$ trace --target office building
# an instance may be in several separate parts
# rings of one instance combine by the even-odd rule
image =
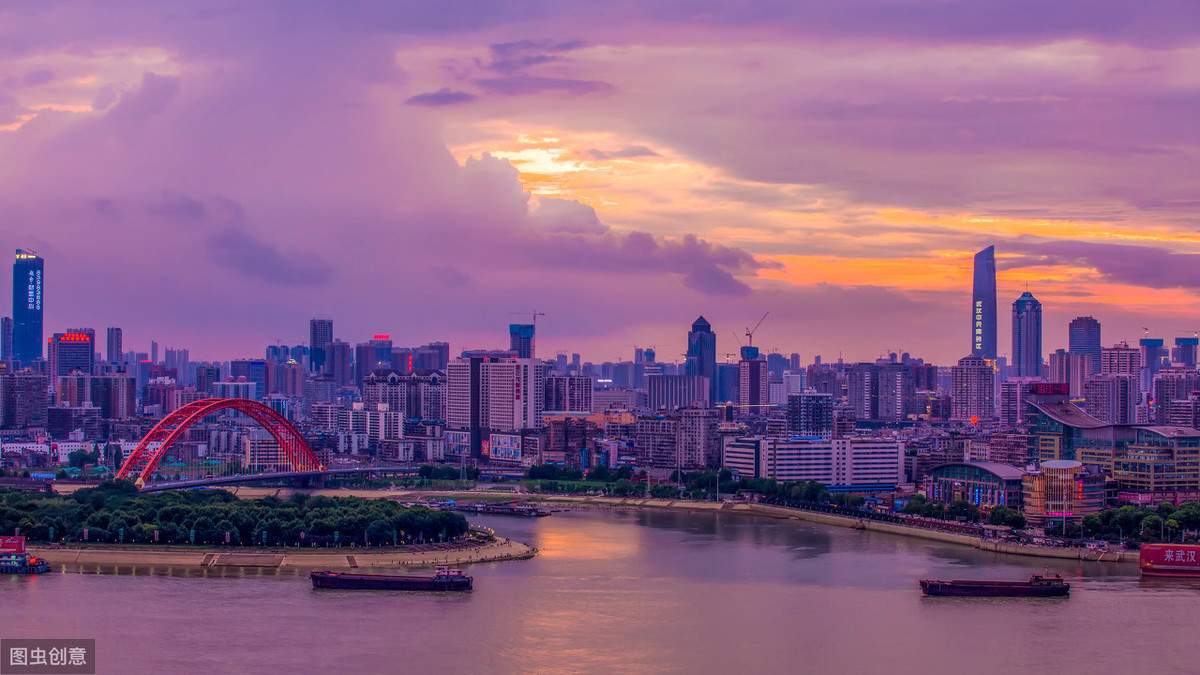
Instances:
[[[106,329],[106,346],[105,359],[108,364],[118,364],[122,362],[123,350],[123,330],[119,327],[113,327],[111,326]]]
[[[266,396],[270,391],[269,371],[266,359],[238,359],[230,362],[230,377],[232,381],[246,381],[255,383],[254,395],[248,398],[259,399]]]
[[[1190,368],[1197,368],[1197,352],[1200,351],[1200,337],[1194,336],[1190,337],[1178,337],[1174,339],[1174,347],[1171,354],[1171,363]]]
[[[13,338],[13,361],[26,365],[43,358],[43,307],[44,261],[35,251],[17,248],[13,268],[12,298]]]
[[[741,384],[729,385],[735,395],[730,398],[722,398],[719,394],[717,378],[716,349],[717,350],[716,336],[709,323],[704,317],[700,316],[694,321],[688,334],[685,370],[685,374],[706,377],[709,382],[709,392],[708,401],[713,402],[737,399],[735,388]],[[737,376],[732,382],[740,382]]]
[[[1042,305],[1029,291],[1025,291],[1013,304],[1012,313],[1012,375],[1019,377],[1040,377],[1042,373]]]
[[[829,439],[796,438],[787,439],[753,436],[726,439],[723,451],[723,465],[741,478],[771,478],[781,481],[817,481],[831,490],[842,491],[882,491],[893,490],[904,481],[904,443],[893,440],[869,438]]]
[[[94,341],[94,332],[90,329],[74,329],[67,332],[53,334],[48,343],[48,357],[49,373],[52,378],[78,371],[88,374],[94,373],[95,346]]]
[[[976,254],[974,258],[972,306],[971,319],[971,355],[991,361],[997,358],[997,331],[996,316],[997,310],[996,287],[996,270],[994,246],[989,246]]]
[[[353,348],[349,343],[338,340],[334,340],[324,346],[324,372],[329,375],[338,387],[348,387],[354,385]]]
[[[1100,372],[1101,344],[1101,323],[1092,316],[1081,316],[1071,320],[1068,329],[1069,353],[1083,355],[1088,359],[1091,372],[1096,373]]]
[[[325,372],[328,348],[334,339],[333,332],[333,320],[315,318],[310,320],[309,343],[309,360],[311,372]]]
[[[397,369],[404,373],[410,372],[412,368],[402,369],[395,368],[393,362],[393,344],[389,334],[383,333],[376,333],[368,342],[356,344],[354,354],[354,385],[360,386],[367,375],[376,370]]]
[[[536,328],[535,324],[509,324],[510,350],[515,353],[518,358],[527,359],[535,358],[535,332]]]
[[[449,344],[445,342],[433,342],[416,348],[413,352],[413,370],[418,371],[431,371],[435,370],[444,371],[449,361]]]
[[[1176,401],[1187,401],[1193,393],[1200,392],[1200,373],[1195,369],[1182,366],[1176,366],[1160,370],[1155,374],[1150,392],[1151,396],[1153,418],[1154,424],[1167,425],[1171,404]]]
[[[1164,340],[1160,338],[1143,338],[1139,342],[1142,370],[1140,374],[1140,391],[1148,395],[1151,393],[1155,374],[1163,367],[1169,364],[1169,355],[1164,345]]]

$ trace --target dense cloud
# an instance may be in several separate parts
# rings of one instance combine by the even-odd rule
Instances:
[[[10,3],[0,8],[0,195],[4,246],[39,246],[48,257],[49,326],[122,324],[135,346],[156,338],[220,357],[255,351],[267,339],[298,340],[311,313],[332,314],[350,341],[379,327],[411,342],[445,337],[477,347],[496,343],[512,311],[545,310],[551,345],[584,349],[679,339],[687,322],[702,312],[727,332],[770,308],[779,348],[831,354],[841,345],[869,357],[886,338],[949,361],[965,338],[959,295],[898,289],[890,278],[863,278],[861,284],[798,286],[770,276],[779,268],[764,255],[809,255],[849,261],[951,253],[1001,239],[1004,269],[1083,264],[1104,280],[1163,289],[1197,287],[1192,244],[1128,246],[1045,235],[1037,239],[923,223],[882,222],[863,211],[900,208],[1034,219],[1086,219],[1128,229],[1147,216],[1165,232],[1193,230],[1200,207],[1193,178],[1200,153],[1200,93],[1196,81],[1200,12],[1195,3],[1169,0],[1148,8],[1122,2],[980,3],[969,0],[726,3],[542,2],[189,3],[168,9],[142,0],[116,0],[98,8],[70,3]],[[486,154],[456,162],[446,119],[479,123],[474,138],[496,133],[490,122],[613,134],[576,148],[579,161],[615,162],[681,157],[720,173],[720,181],[695,185],[694,198],[747,205],[747,214],[656,226],[612,220],[602,198],[586,205],[566,195],[530,199],[510,161]],[[802,226],[774,229],[754,222],[750,209],[792,214]],[[668,220],[679,204],[656,203],[649,185],[647,222]],[[755,246],[735,237],[754,224]]]

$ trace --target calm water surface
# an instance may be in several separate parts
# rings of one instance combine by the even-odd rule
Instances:
[[[463,595],[313,591],[306,577],[252,572],[208,576],[142,568],[134,574],[56,574],[33,578],[0,577],[0,637],[95,637],[101,673],[512,673],[516,672],[859,673],[1200,673],[1200,585],[1140,582],[1133,567],[1006,557],[888,535],[736,515],[578,511],[535,520],[489,517],[474,519],[542,549],[534,560],[471,566],[477,590]],[[1067,600],[935,599],[921,597],[915,581],[922,576],[1018,578],[1048,570],[1064,574],[1074,586]]]

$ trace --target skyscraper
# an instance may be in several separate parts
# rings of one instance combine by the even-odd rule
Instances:
[[[16,249],[13,271],[12,297],[13,325],[13,360],[26,364],[43,358],[43,303],[44,261],[34,250]]]
[[[1019,377],[1037,377],[1041,376],[1042,360],[1042,308],[1040,302],[1027,290],[1013,304],[1012,354],[1013,360],[1013,375]]]
[[[328,346],[333,342],[333,320],[315,318],[310,320],[310,338],[309,342],[310,352],[310,369],[314,372],[322,372],[326,363]]]
[[[971,354],[989,360],[995,360],[997,353],[996,326],[996,274],[994,246],[989,246],[976,254],[974,260],[973,296],[971,326],[972,343]]]
[[[1080,316],[1072,320],[1069,325],[1069,353],[1074,354],[1082,354],[1087,356],[1092,373],[1100,373],[1101,333],[1101,323],[1090,316]]]
[[[516,353],[518,358],[534,358],[535,350],[535,324],[509,324],[510,346],[510,350]]]
[[[694,321],[688,334],[687,360],[685,366],[685,374],[703,376],[709,378],[709,402],[715,402],[721,399],[718,395],[716,371],[716,336],[709,323],[704,317],[700,316]]]
[[[49,375],[53,378],[69,374],[77,370],[90,376],[94,371],[94,332],[90,329],[73,329],[64,333],[55,333],[51,338],[48,344]]]
[[[7,362],[13,359],[13,321],[11,317],[5,316],[0,317],[0,362]]]
[[[994,368],[987,364],[983,358],[971,355],[960,359],[956,366],[952,367],[952,419],[975,422],[992,418],[994,414]]]
[[[121,362],[123,354],[123,333],[121,327],[113,327],[111,326],[106,329],[106,362],[110,364],[116,364]]]
[[[1139,383],[1140,391],[1147,394],[1152,391],[1154,376],[1164,364],[1164,360],[1169,361],[1169,355],[1162,338],[1144,338],[1138,341],[1141,351],[1142,370]]]
[[[1173,348],[1171,357],[1172,363],[1181,365],[1192,368],[1195,368],[1197,364],[1197,352],[1200,351],[1200,337],[1192,336],[1194,337],[1177,337],[1174,341],[1175,347]]]

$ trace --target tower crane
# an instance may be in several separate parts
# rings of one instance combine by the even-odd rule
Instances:
[[[753,346],[753,335],[758,329],[769,314],[770,312],[766,311],[754,326],[753,328],[747,327],[745,333],[747,339],[747,343],[749,346]]]

